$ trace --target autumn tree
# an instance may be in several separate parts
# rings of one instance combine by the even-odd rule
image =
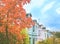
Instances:
[[[2,41],[7,41],[3,43],[3,42],[0,42],[1,44],[5,44],[6,43],[6,44],[15,44],[15,41],[17,41],[16,44],[23,44],[23,43],[19,43],[20,41],[23,41],[24,36],[20,34],[21,30],[25,28],[28,28],[31,27],[34,24],[32,20],[31,17],[26,17],[26,13],[23,7],[24,4],[26,4],[30,2],[30,0],[0,0],[0,41],[2,40]],[[1,36],[5,36],[1,38]],[[11,41],[10,43],[8,42]],[[12,41],[14,41],[13,43]],[[13,39],[13,40],[10,40]],[[4,38],[2,39],[2,38]],[[14,40],[16,40],[14,41]],[[3,40],[4,39],[4,40]]]

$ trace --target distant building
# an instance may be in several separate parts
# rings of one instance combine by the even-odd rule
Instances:
[[[36,23],[35,24],[31,29],[30,27],[28,31],[29,31],[30,44],[36,44],[37,41],[41,41],[46,39],[50,37],[51,35],[49,31],[45,29],[47,28],[45,27],[41,24],[39,25],[37,22],[37,20],[32,20]]]
[[[32,20],[36,23],[35,24],[33,27],[29,29],[29,34],[30,40],[30,44],[35,44],[35,43],[37,40],[37,35],[38,37],[37,32],[38,28],[38,24],[36,20]]]
[[[50,35],[49,31],[46,30],[46,27],[45,27],[41,24],[38,23],[37,20],[33,20],[34,23],[35,21],[35,25],[28,29],[29,38],[30,40],[30,44],[36,44],[37,41],[41,41],[46,39],[50,37]],[[26,14],[26,17],[32,17],[31,13],[27,13],[29,14]]]
[[[39,29],[38,31],[38,35],[39,34],[41,35],[37,37],[39,42],[40,41],[41,41],[51,37],[52,35],[50,31],[46,29],[47,28],[42,25]]]

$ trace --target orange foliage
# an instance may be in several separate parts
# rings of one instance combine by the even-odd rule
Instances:
[[[28,27],[26,28],[31,27],[32,24],[33,26],[33,22],[31,18],[27,18],[26,15],[26,13],[24,9],[23,10],[23,5],[30,2],[30,0],[0,0],[0,24],[2,24],[0,27],[0,32],[5,32],[5,28],[7,27],[5,27],[7,23],[8,28],[8,32],[13,33],[11,34],[16,34],[17,35],[17,39],[19,39],[19,41],[22,37],[22,35],[20,35],[20,32],[22,29]]]

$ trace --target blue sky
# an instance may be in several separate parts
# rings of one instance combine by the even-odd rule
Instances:
[[[32,14],[32,18],[35,19],[37,19],[39,23],[41,23],[45,26],[50,30],[54,31],[57,30],[55,31],[60,31],[60,0],[31,0],[30,4],[24,5],[24,7],[27,13],[31,13]]]

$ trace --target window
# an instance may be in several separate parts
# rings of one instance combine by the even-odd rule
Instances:
[[[35,26],[33,26],[33,33],[35,30]]]

